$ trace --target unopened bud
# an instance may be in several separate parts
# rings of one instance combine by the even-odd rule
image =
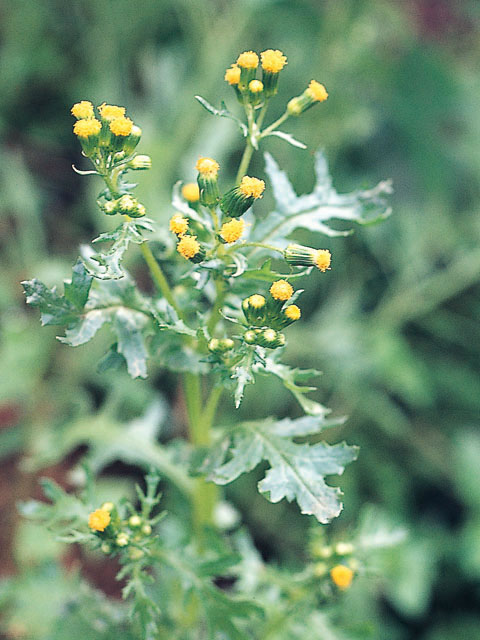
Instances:
[[[146,155],[137,155],[128,162],[127,167],[133,170],[146,170],[150,169],[152,165],[152,161],[150,156]]]

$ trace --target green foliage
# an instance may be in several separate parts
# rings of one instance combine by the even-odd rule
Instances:
[[[341,492],[325,485],[324,475],[342,474],[345,465],[354,460],[357,454],[356,448],[348,446],[344,443],[332,446],[322,442],[315,444],[296,444],[294,438],[316,435],[325,427],[340,424],[338,420],[327,420],[317,417],[306,416],[297,420],[285,419],[277,422],[272,418],[260,421],[242,423],[226,430],[224,436],[208,455],[202,469],[208,472],[207,478],[221,485],[230,483],[243,473],[251,471],[263,460],[268,461],[270,467],[265,476],[258,484],[258,490],[274,503],[285,498],[290,501],[296,500],[303,514],[314,515],[320,523],[326,523],[340,514],[341,507],[339,499]]]

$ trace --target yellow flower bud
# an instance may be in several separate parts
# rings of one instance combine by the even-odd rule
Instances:
[[[109,511],[102,509],[97,509],[89,515],[88,521],[88,525],[92,530],[96,531],[103,532],[108,525],[110,524],[111,518]]]
[[[219,233],[221,237],[225,242],[230,244],[235,242],[242,236],[244,229],[245,225],[244,221],[240,219],[238,220],[235,219],[231,221],[223,224]]]
[[[349,588],[352,582],[354,573],[350,568],[344,565],[337,565],[331,569],[330,574],[332,580],[337,587],[341,590],[345,590]]]
[[[240,78],[241,71],[239,66],[236,64],[232,64],[225,72],[224,80],[231,85],[238,85]]]
[[[284,67],[287,63],[287,59],[280,50],[276,50],[268,49],[260,54],[261,56],[261,65],[263,70],[272,73],[278,74]]]
[[[200,193],[198,185],[194,183],[186,183],[182,188],[182,196],[189,202],[193,203],[198,202],[200,197]]]
[[[275,300],[281,301],[285,301],[289,299],[293,294],[294,290],[292,286],[285,280],[281,279],[273,283],[270,288],[270,292],[272,296]]]
[[[89,101],[84,100],[78,103],[77,103],[72,106],[71,111],[72,115],[78,119],[88,119],[94,117],[94,111],[93,104]]]
[[[169,227],[170,231],[178,235],[183,235],[187,231],[188,227],[188,220],[179,213],[175,213],[170,220]]]

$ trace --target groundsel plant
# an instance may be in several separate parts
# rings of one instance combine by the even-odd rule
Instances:
[[[331,227],[333,218],[363,225],[389,215],[386,196],[392,190],[386,181],[371,189],[341,195],[333,188],[324,154],[315,154],[316,184],[311,194],[297,196],[288,178],[269,153],[265,153],[266,181],[249,172],[251,156],[273,135],[302,150],[306,146],[279,128],[290,118],[297,118],[313,107],[320,109],[329,96],[325,87],[315,80],[287,102],[283,116],[264,126],[270,101],[275,99],[287,56],[277,50],[241,53],[224,75],[241,119],[222,103],[218,109],[197,95],[198,102],[214,116],[232,119],[246,142],[234,184],[230,182],[217,161],[205,155],[195,163],[196,181],[174,185],[169,226],[161,233],[171,237],[170,252],[151,239],[160,237],[158,225],[135,196],[130,174],[153,169],[150,157],[136,153],[143,133],[123,107],[103,103],[97,109],[86,99],[72,106],[73,131],[93,168],[76,172],[104,181],[96,202],[103,213],[119,220],[115,229],[97,236],[77,261],[62,294],[35,279],[24,283],[28,304],[40,308],[42,324],[64,326],[61,342],[74,347],[87,343],[106,324],[114,337],[110,348],[98,365],[101,373],[124,366],[133,378],[147,378],[149,362],[177,373],[182,381],[188,427],[188,442],[159,444],[151,432],[151,470],[145,478],[145,490],[138,489],[138,502],[96,503],[94,475],[87,467],[87,485],[80,497],[66,494],[49,480],[44,487],[52,504],[28,503],[24,511],[45,521],[66,541],[83,544],[119,561],[130,618],[129,638],[299,638],[318,626],[318,606],[348,589],[365,567],[365,556],[352,541],[341,541],[333,546],[313,542],[310,560],[302,571],[290,575],[264,563],[232,507],[223,501],[219,488],[262,464],[267,469],[257,488],[270,502],[295,501],[302,514],[310,514],[315,532],[341,512],[340,489],[326,484],[325,476],[338,475],[357,457],[357,448],[343,443],[330,445],[320,439],[321,430],[341,423],[344,419],[329,417],[329,410],[308,396],[316,388],[304,385],[319,372],[292,368],[282,361],[290,324],[302,322],[300,282],[305,278],[327,278],[336,261],[321,238],[348,235]],[[304,414],[296,419],[261,417],[254,421],[213,426],[220,397],[238,408],[246,390],[261,375],[274,376],[295,398]],[[129,246],[138,245],[157,291],[151,297],[140,291],[123,264]],[[161,512],[158,482],[172,485],[187,508]],[[258,203],[268,191],[276,204],[268,215],[257,213]],[[295,243],[296,232],[311,238],[311,247]]]

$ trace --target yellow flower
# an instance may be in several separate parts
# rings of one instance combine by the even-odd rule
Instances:
[[[88,522],[88,526],[93,530],[103,532],[110,523],[111,519],[110,513],[105,509],[98,509],[89,514]]]
[[[132,120],[126,117],[122,116],[112,120],[109,125],[111,131],[114,135],[119,136],[125,137],[129,135],[132,130],[133,124]]]
[[[195,237],[197,236],[183,235],[177,245],[177,250],[184,258],[189,259],[193,258],[198,254],[200,250],[200,246]]]
[[[290,305],[285,309],[284,313],[286,317],[290,320],[294,321],[298,320],[301,316],[301,312],[300,308],[296,305],[292,304],[294,305]]]
[[[223,224],[220,231],[220,235],[226,243],[232,243],[238,240],[242,236],[245,226],[245,222],[241,219],[236,219],[229,222]]]
[[[76,135],[81,138],[87,138],[91,136],[98,135],[101,129],[101,124],[98,120],[94,118],[88,119],[81,119],[77,121],[74,125],[73,130]]]
[[[352,582],[354,573],[350,568],[344,565],[337,565],[331,569],[330,574],[332,580],[339,589],[344,590],[348,589]]]
[[[251,93],[259,93],[263,91],[264,86],[262,82],[258,80],[253,80],[249,83],[248,87]]]
[[[186,183],[182,188],[182,196],[189,202],[197,202],[200,197],[199,186],[195,183]]]
[[[256,199],[261,198],[265,187],[264,181],[253,177],[244,176],[239,186],[241,193],[247,197],[252,197]]]
[[[110,120],[118,118],[124,117],[126,111],[125,107],[122,107],[114,105],[108,105],[104,103],[98,107],[101,117],[107,120]]]
[[[253,69],[257,68],[259,61],[258,55],[252,51],[247,51],[239,55],[236,64],[241,67],[248,69]]]
[[[263,70],[272,73],[279,73],[287,63],[287,59],[280,50],[276,50],[268,49],[260,54],[261,56],[261,61]]]
[[[182,235],[187,231],[188,227],[188,220],[179,213],[175,213],[172,217],[169,224],[170,231],[178,235]]]
[[[328,269],[330,269],[331,259],[331,254],[329,250],[322,250],[320,249],[315,252],[315,259],[314,257],[315,264],[320,271],[324,272]]]
[[[294,291],[292,286],[285,280],[281,279],[273,283],[270,288],[270,292],[273,298],[277,300],[284,301],[288,300],[292,296]]]
[[[258,309],[262,308],[266,303],[265,297],[259,294],[254,294],[248,298],[248,300],[249,306],[254,307],[252,308]]]
[[[225,72],[224,80],[231,85],[236,85],[239,83],[241,71],[237,64],[232,64]]]
[[[326,89],[324,85],[314,80],[312,80],[309,85],[305,92],[315,101],[322,102],[328,98],[328,94]]]
[[[214,160],[210,158],[206,157],[200,157],[196,163],[195,167],[200,174],[205,177],[216,177],[218,173],[219,169],[219,164]]]
[[[92,103],[84,100],[80,102],[73,105],[71,109],[72,115],[78,119],[85,119],[94,117],[94,111]]]

